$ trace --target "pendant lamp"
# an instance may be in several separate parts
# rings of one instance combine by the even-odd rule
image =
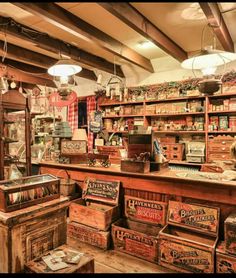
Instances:
[[[60,59],[59,61],[48,69],[48,73],[53,76],[57,76],[62,77],[74,75],[78,73],[82,70],[82,67],[77,64],[76,62],[71,59]]]

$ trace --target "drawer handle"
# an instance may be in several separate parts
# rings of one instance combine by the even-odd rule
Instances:
[[[222,144],[226,144],[226,142],[224,141],[222,141]]]
[[[226,148],[224,147],[222,148],[223,152]]]

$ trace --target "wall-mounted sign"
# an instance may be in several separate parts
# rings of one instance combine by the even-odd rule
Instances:
[[[58,107],[68,106],[77,100],[77,96],[76,92],[73,91],[68,95],[66,100],[62,100],[60,94],[59,96],[58,92],[53,92],[49,97],[49,101],[50,105]]]
[[[102,129],[102,112],[100,111],[92,111],[89,116],[89,128],[90,132],[97,133],[101,131]]]

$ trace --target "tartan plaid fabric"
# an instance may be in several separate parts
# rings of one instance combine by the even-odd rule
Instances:
[[[72,134],[74,130],[78,128],[78,102],[77,100],[72,103],[72,104],[68,106],[68,112],[67,116],[68,122],[72,130]]]
[[[89,126],[90,114],[91,112],[96,110],[96,100],[95,96],[91,96],[87,97],[87,110],[88,128]],[[92,152],[93,150],[93,141],[94,137],[93,133],[89,131],[89,127],[88,130],[88,152]]]

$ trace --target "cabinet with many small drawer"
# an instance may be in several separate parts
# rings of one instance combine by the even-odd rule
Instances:
[[[230,160],[231,158],[230,152],[230,148],[233,142],[234,142],[234,138],[232,136],[228,135],[220,135],[216,136],[210,136],[208,142],[208,158],[209,162],[211,162],[217,160]]]

